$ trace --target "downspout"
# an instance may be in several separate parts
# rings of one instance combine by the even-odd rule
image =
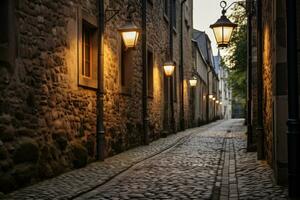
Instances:
[[[171,123],[172,133],[175,133],[176,128],[175,127],[174,110],[174,92],[173,90],[177,88],[175,87],[174,89],[174,75],[168,79],[170,79],[170,97],[171,115]],[[173,22],[174,18],[173,13],[173,7],[174,1],[172,0],[170,2],[170,24],[169,41],[170,45],[169,48],[171,49],[169,49],[171,61],[173,62],[173,24],[174,26]],[[174,73],[176,73],[175,71]],[[175,69],[176,71],[176,68]]]
[[[248,75],[247,82],[248,86],[247,91],[248,95],[247,93],[247,151],[253,151],[253,139],[252,120],[252,14],[253,16],[252,9],[252,2],[251,0],[247,0],[247,5],[248,18],[247,20],[248,30],[247,43],[248,41],[247,50],[248,55],[247,72],[247,77]]]
[[[143,139],[143,143],[147,145],[148,143],[149,145],[149,131],[148,126],[149,128],[148,109],[147,111],[148,103],[148,90],[147,83],[148,85],[147,68],[147,34],[146,30],[147,26],[146,22],[147,12],[147,0],[142,0],[142,69],[143,67],[142,74],[143,86],[142,93],[143,97],[142,98],[142,103],[143,109],[142,107],[143,125],[143,132],[144,134]]]
[[[179,67],[180,71],[180,124],[181,130],[185,130],[185,126],[184,111],[184,83],[183,85],[184,79],[184,64],[183,47],[183,17],[183,7],[185,3],[188,0],[183,0],[181,1],[180,10],[181,19],[180,22],[180,69]]]
[[[290,199],[299,199],[300,195],[299,185],[300,171],[300,158],[299,160],[300,145],[299,109],[298,88],[298,75],[297,64],[298,66],[297,57],[297,13],[296,9],[300,10],[299,9],[296,4],[296,0],[286,0],[287,34],[287,51],[288,73],[288,119],[287,123],[288,129],[287,135],[288,143],[288,173],[289,195]]]
[[[209,74],[211,71],[210,66],[209,69],[207,72],[207,88],[206,103],[206,123],[208,124],[210,120],[209,119],[209,100],[210,90],[209,86],[210,88],[209,79]]]
[[[97,102],[96,124],[97,122],[96,129],[96,156],[97,160],[104,160],[105,155],[104,150],[105,152],[105,144],[103,118],[103,109],[104,103],[103,105],[104,89],[104,81],[103,77],[104,65],[103,66],[104,60],[104,39],[105,21],[104,0],[98,0],[98,7],[99,11],[98,22],[98,40],[99,38],[98,47],[98,67],[97,71],[98,71],[97,81],[98,85],[97,90]]]
[[[262,66],[263,62],[262,59],[262,4],[262,0],[257,0],[257,130],[257,156],[258,160],[261,160],[265,158],[264,151],[264,140],[263,119],[263,105],[262,101],[263,93],[263,85]]]

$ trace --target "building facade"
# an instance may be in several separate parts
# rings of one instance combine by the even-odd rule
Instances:
[[[299,198],[299,193],[296,184],[300,172],[298,158],[296,155],[299,150],[299,128],[297,132],[292,132],[287,128],[292,124],[287,123],[288,119],[297,121],[299,118],[298,111],[295,111],[293,105],[299,105],[298,101],[292,102],[297,94],[297,90],[292,96],[295,84],[299,87],[299,82],[292,82],[294,76],[299,77],[298,73],[292,73],[291,69],[299,71],[299,49],[300,33],[299,29],[300,15],[300,1],[288,1],[278,0],[274,1],[266,0],[261,0],[255,5],[256,11],[251,23],[253,27],[251,40],[252,42],[252,98],[251,103],[253,107],[252,112],[251,123],[253,132],[252,141],[256,144],[258,156],[258,159],[267,160],[274,170],[274,177],[278,184],[285,185],[289,182],[290,197],[297,199]],[[295,11],[296,16],[289,15]],[[292,7],[286,8],[289,3]],[[292,139],[293,133],[297,134]],[[291,58],[291,54],[296,56]],[[294,118],[292,113],[296,113]],[[294,60],[298,60],[297,64]]]
[[[220,52],[218,52],[218,55],[214,56],[214,62],[216,67],[215,68],[217,72],[219,81],[219,99],[220,103],[219,108],[219,114],[221,118],[226,119],[231,119],[232,114],[231,109],[231,89],[230,89],[227,81],[228,77],[228,69],[226,69],[223,65],[222,67],[221,58]]]
[[[104,0],[80,1],[65,0],[53,1],[29,1],[5,0],[0,3],[1,24],[5,25],[0,31],[0,149],[0,191],[5,193],[43,179],[49,178],[72,169],[82,167],[98,158],[99,148],[104,158],[136,146],[144,144],[182,129],[181,120],[185,129],[191,126],[189,78],[192,64],[192,0],[187,0],[182,6],[179,0],[164,0],[160,1],[148,0],[139,1],[135,0],[115,1]],[[143,28],[135,48],[125,48],[118,29],[129,19],[138,27]],[[165,77],[162,65],[168,60],[172,60],[177,64],[172,78]],[[183,63],[180,67],[181,41],[185,47]],[[180,68],[184,69],[182,79]],[[105,12],[101,12],[101,5]]]

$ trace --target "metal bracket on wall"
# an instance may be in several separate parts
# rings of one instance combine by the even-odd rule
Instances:
[[[109,9],[105,10],[105,23],[109,22],[109,21],[115,17],[120,11],[119,9]],[[111,14],[108,13],[113,13]]]

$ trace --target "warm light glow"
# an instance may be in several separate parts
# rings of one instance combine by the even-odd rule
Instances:
[[[139,34],[140,29],[130,21],[127,21],[120,29],[119,27],[119,31],[121,35],[125,45],[127,48],[131,48],[136,46],[138,40]]]
[[[219,100],[216,100],[216,103],[219,104]]]
[[[166,76],[172,76],[173,72],[174,72],[175,66],[173,62],[167,62],[163,65],[164,71]]]
[[[237,25],[233,23],[224,15],[222,15],[220,19],[217,20],[217,22],[211,25],[210,28],[212,28],[214,33],[215,38],[218,45],[218,47],[227,47],[230,41],[233,31],[236,27]]]
[[[211,99],[214,101],[217,99],[214,97]]]
[[[220,26],[222,27],[217,27],[213,28],[214,36],[215,34],[216,41],[219,47],[225,47],[229,44],[234,28],[235,27],[228,27]]]
[[[197,79],[195,78],[191,79],[189,81],[191,87],[195,87],[197,84]]]
[[[131,48],[136,46],[139,35],[139,32],[135,31],[130,31],[126,32],[121,32],[122,37],[125,45],[127,48]]]
[[[213,99],[213,95],[209,95],[209,99]]]
[[[218,103],[221,105],[222,105],[222,102]]]

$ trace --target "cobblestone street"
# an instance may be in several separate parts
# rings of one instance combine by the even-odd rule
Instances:
[[[82,169],[76,170],[47,181],[42,182],[36,185],[19,190],[4,197],[8,199],[101,199],[105,200],[130,199],[229,199],[287,199],[287,189],[276,185],[272,181],[272,171],[267,164],[256,160],[256,153],[246,153],[246,129],[243,125],[243,120],[229,120],[227,121],[219,121],[208,125],[178,133],[154,142],[149,145],[136,148],[107,159],[103,162],[96,162]]]

